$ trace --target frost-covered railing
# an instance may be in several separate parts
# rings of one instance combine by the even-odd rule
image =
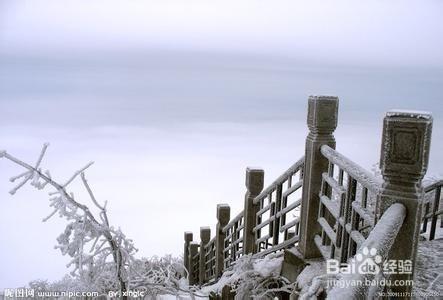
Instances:
[[[427,233],[427,227],[430,220],[430,229],[429,233],[428,240],[432,240],[435,238],[437,226],[438,217],[440,216],[440,228],[443,227],[443,222],[442,217],[443,213],[443,209],[440,209],[441,197],[441,191],[443,184],[443,180],[440,180],[425,187],[424,191],[425,193],[425,200],[423,209],[424,211],[423,216],[422,233]]]
[[[187,265],[189,283],[191,284],[195,284],[199,282],[199,244],[194,242],[190,242],[189,245],[189,250],[188,267]]]
[[[200,229],[201,244],[192,243],[192,233],[185,234],[185,266],[189,270],[190,284],[201,284],[218,279],[224,270],[228,269],[244,254],[261,255],[295,246],[305,259],[322,257],[326,259],[331,258],[346,262],[366,245],[374,243],[385,256],[389,254],[389,259],[415,261],[422,219],[425,232],[430,219],[431,223],[430,240],[435,237],[436,222],[441,215],[440,203],[442,180],[423,189],[422,180],[426,172],[429,157],[432,116],[427,113],[404,111],[389,111],[384,118],[380,160],[381,178],[375,176],[335,150],[336,144],[333,133],[337,125],[338,111],[338,98],[325,96],[311,96],[308,102],[308,122],[309,133],[306,139],[305,157],[299,160],[267,188],[263,190],[264,170],[256,168],[246,168],[246,192],[243,210],[231,220],[229,206],[220,204],[217,208],[217,225],[215,237],[211,240],[209,228]],[[409,280],[413,278],[413,272],[409,274],[395,274],[390,277],[394,280]],[[395,292],[411,292],[411,286],[396,286],[390,288]],[[425,200],[425,192],[431,200]]]
[[[217,206],[217,216],[218,222],[215,236],[210,240],[210,229],[206,227],[200,227],[200,244],[192,243],[192,233],[185,232],[185,244],[184,259],[187,270],[191,270],[189,274],[191,284],[203,284],[216,280],[226,268],[230,268],[243,254],[252,254],[260,256],[293,246],[298,240],[301,194],[304,158],[301,158],[268,187],[262,191],[264,170],[253,168],[246,168],[246,182],[247,192],[245,196],[245,208],[230,221],[230,207],[224,203]],[[266,242],[260,231],[268,229],[268,238]]]
[[[373,201],[381,189],[382,181],[360,166],[347,158],[327,145],[321,146],[321,152],[328,161],[328,171],[323,173],[322,177],[320,193],[319,215],[318,222],[321,227],[321,234],[315,236],[315,242],[321,253],[325,259],[335,258],[342,262],[346,262],[350,256],[353,256],[374,226],[374,212]]]
[[[257,251],[261,256],[282,249],[291,245],[298,241],[299,235],[300,208],[301,202],[301,188],[302,186],[304,157],[302,157],[267,188],[260,193],[253,201],[254,205],[258,205],[258,211],[256,214],[256,225],[253,229],[255,236],[255,242],[257,247]]]
[[[238,215],[229,222],[223,229],[225,236],[223,250],[223,262],[224,268],[230,267],[239,257],[243,255],[243,239],[244,219],[244,215],[242,210]]]
[[[204,246],[205,256],[204,262],[205,266],[205,280],[207,281],[211,281],[215,279],[215,258],[216,260],[215,253],[215,236],[211,241]]]
[[[387,258],[396,238],[399,233],[406,215],[406,208],[403,204],[395,203],[386,210],[379,221],[366,239],[361,245],[357,254],[362,259],[354,258],[349,261],[350,269],[356,270],[360,269],[360,264],[364,264],[369,262],[377,264],[378,269],[383,271],[383,263]],[[359,285],[358,282],[371,282],[376,275],[375,272],[368,272],[360,273],[339,274],[339,281],[335,286],[328,294],[328,298],[333,299],[372,299],[376,298],[377,287],[371,287],[373,290],[369,290],[370,286],[363,284]],[[350,285],[353,281],[356,285]],[[376,249],[376,251],[371,250]]]

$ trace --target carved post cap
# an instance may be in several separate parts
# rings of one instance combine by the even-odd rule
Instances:
[[[191,242],[193,239],[193,233],[188,231],[187,230],[184,234],[184,238],[185,242]]]
[[[201,241],[205,244],[209,242],[210,238],[210,228],[208,227],[200,227],[200,237]]]
[[[338,107],[339,101],[338,97],[332,96],[310,96],[308,100],[308,109],[307,124],[311,132],[331,133],[335,130],[337,126],[338,114]]]
[[[246,170],[246,186],[249,193],[253,195],[257,195],[262,191],[264,182],[264,170],[259,168],[248,167]]]
[[[421,180],[425,174],[428,166],[432,127],[433,120],[431,114],[427,112],[394,110],[387,112],[384,119],[381,151],[380,168],[384,177],[394,177],[399,181]]]
[[[228,224],[230,220],[230,209],[229,205],[225,204],[218,204],[217,207],[217,219],[219,223],[223,226]]]

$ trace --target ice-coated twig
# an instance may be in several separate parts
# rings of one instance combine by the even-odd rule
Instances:
[[[86,189],[92,201],[100,210],[105,211],[105,208],[99,205],[88,183],[84,172],[81,173],[81,178]]]
[[[32,172],[28,171],[26,171],[18,175],[14,176],[9,179],[10,182],[16,182],[14,181],[20,178],[30,174]]]
[[[13,195],[22,187],[32,178],[32,173],[31,173],[26,176],[25,177],[20,183],[9,191],[10,194]]]
[[[44,144],[41,151],[38,159],[36,163],[34,168],[37,169],[38,169],[41,163],[44,156],[49,145],[49,143],[44,143]]]
[[[62,187],[65,188],[79,175],[82,173],[94,163],[95,162],[89,162],[89,163],[79,170],[74,173],[71,177],[71,178],[66,181],[67,182],[63,184]]]
[[[57,213],[58,209],[59,208],[55,208],[51,214],[46,217],[42,219],[42,222],[46,222],[48,220],[54,215]]]

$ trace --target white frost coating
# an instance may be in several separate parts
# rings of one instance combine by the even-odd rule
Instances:
[[[260,200],[268,196],[268,194],[275,190],[277,186],[285,182],[291,176],[295,173],[300,170],[304,167],[304,156],[303,156],[296,162],[287,170],[281,175],[271,184],[266,188],[257,196],[255,198],[253,201],[254,205],[255,204],[259,203]]]
[[[376,193],[380,190],[382,184],[382,180],[376,177],[368,171],[362,167],[355,163],[327,145],[323,145],[321,148],[321,152],[329,161],[338,166],[351,175],[355,179],[364,186],[370,190]]]
[[[42,221],[46,221],[57,214],[68,222],[64,231],[59,235],[55,248],[60,250],[63,255],[69,255],[71,259],[67,266],[73,266],[71,276],[86,286],[94,286],[94,290],[100,291],[117,287],[126,290],[134,277],[139,275],[132,272],[134,265],[134,255],[137,250],[134,246],[132,240],[127,238],[120,230],[110,226],[106,212],[105,207],[98,204],[88,186],[83,173],[92,163],[90,163],[76,173],[63,185],[51,178],[49,171],[43,171],[40,167],[49,144],[44,144],[35,164],[31,165],[6,152],[2,152],[2,157],[24,168],[26,171],[10,178],[10,182],[21,179],[9,193],[15,193],[28,182],[37,189],[43,189],[48,185],[56,190],[49,193],[50,197],[49,201],[53,211]],[[74,180],[79,174],[83,175],[84,182],[92,201],[100,210],[100,221],[87,205],[76,200],[71,192],[67,191],[66,186]],[[101,239],[105,241],[97,247],[97,242]],[[84,247],[91,244],[92,244],[88,252]],[[106,242],[109,247],[102,247]]]
[[[257,167],[250,166],[246,168],[248,169],[246,170],[255,171],[264,171],[263,168],[259,167]]]
[[[264,257],[266,258],[256,260],[253,264],[254,271],[258,272],[262,277],[275,276],[279,274],[280,274],[283,257],[275,258],[276,257],[272,258],[269,256]]]
[[[372,259],[375,263],[375,255],[379,255],[385,260],[400,229],[406,215],[406,209],[403,204],[395,203],[388,208],[374,228],[358,250],[356,255],[359,254]],[[328,293],[328,298],[333,299],[352,299],[361,297],[367,294],[368,287],[363,285],[343,288],[339,288],[344,285],[339,284]],[[375,274],[340,274],[339,280],[343,280],[347,282],[354,280],[365,282],[365,279],[372,280]],[[351,269],[357,270],[360,263],[364,262],[367,260],[357,261],[354,256],[350,261]],[[377,249],[376,254],[364,254],[362,250],[365,248],[369,249],[373,248]]]
[[[441,282],[443,275],[441,271],[442,262],[443,258],[441,254],[443,251],[443,240],[436,239],[431,241],[420,241],[418,245],[418,251],[416,265],[414,273],[414,279],[413,292],[424,294],[428,293],[428,295],[441,293],[438,282]]]
[[[386,114],[387,117],[408,117],[422,119],[428,119],[428,120],[432,118],[432,114],[431,113],[427,111],[412,110],[392,109],[394,110],[389,110]]]
[[[272,289],[272,287],[266,284],[279,281],[284,286],[278,289],[290,292],[289,286],[290,284],[287,280],[280,276],[283,259],[282,253],[277,254],[271,254],[263,258],[255,258],[251,255],[246,255],[237,260],[231,269],[226,270],[218,281],[212,285],[206,286],[201,289],[201,293],[208,295],[212,292],[215,293],[220,293],[225,286],[229,286],[236,291],[236,294],[239,299],[251,299],[249,298],[263,299],[271,293],[277,291]]]
[[[325,264],[324,260],[322,260],[317,262],[311,263],[303,269],[303,271],[298,275],[297,280],[297,284],[299,287],[303,287],[308,286],[314,277],[324,274],[326,271]]]
[[[223,232],[225,233],[232,227],[233,227],[234,224],[242,218],[243,218],[244,214],[244,211],[243,210],[235,217],[223,228]]]

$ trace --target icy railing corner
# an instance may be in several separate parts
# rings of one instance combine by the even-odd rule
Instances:
[[[389,110],[386,114],[386,117],[410,117],[420,119],[425,119],[427,120],[432,119],[432,113],[427,111],[412,110],[398,109],[391,109],[393,110]]]

